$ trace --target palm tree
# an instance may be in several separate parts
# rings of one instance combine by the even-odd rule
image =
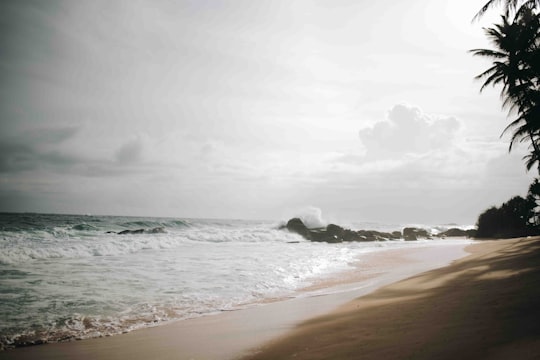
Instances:
[[[484,80],[481,90],[490,85],[502,85],[501,96],[503,100],[503,107],[509,108],[509,113],[516,112],[519,116],[507,126],[503,134],[510,130],[514,130],[509,148],[510,152],[514,143],[519,142],[530,141],[531,149],[531,154],[525,157],[527,168],[532,168],[535,163],[540,163],[540,66],[538,61],[540,57],[540,19],[533,9],[522,5],[516,12],[512,22],[507,15],[503,15],[501,23],[485,30],[488,37],[495,46],[495,50],[487,49],[474,49],[470,51],[475,56],[487,57],[493,60],[493,65],[475,78]],[[507,1],[507,5],[512,4],[516,7],[517,1]],[[527,3],[536,3],[536,1],[527,1]],[[491,0],[486,6],[495,1]]]
[[[481,17],[490,9],[498,5],[502,2],[504,2],[505,16],[509,17],[513,13],[517,13],[518,9],[525,7],[531,9],[536,9],[540,8],[540,0],[489,0],[479,11],[475,16],[472,21],[477,20]]]

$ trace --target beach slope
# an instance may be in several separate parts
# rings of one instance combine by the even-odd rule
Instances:
[[[312,318],[329,313],[339,307],[380,287],[447,264],[466,255],[463,243],[456,243],[437,246],[417,246],[413,243],[411,248],[397,248],[365,253],[358,260],[354,268],[339,274],[339,278],[330,277],[315,283],[311,288],[304,289],[291,298],[280,301],[271,301],[263,306],[249,306],[237,311],[224,311],[211,316],[204,316],[143,329],[122,335],[108,337],[24,347],[0,352],[0,359],[33,359],[50,360],[75,359],[87,360],[145,359],[154,358],[162,360],[169,359],[197,359],[212,360],[237,359],[272,340],[286,335],[300,324]]]
[[[446,267],[430,271],[390,285],[355,300],[327,315],[304,322],[288,335],[256,350],[248,359],[454,359],[531,359],[540,357],[540,238],[527,238],[484,242],[472,245],[468,249],[472,254]]]

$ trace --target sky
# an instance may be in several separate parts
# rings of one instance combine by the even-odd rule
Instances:
[[[509,136],[500,136],[509,121],[496,88],[479,92],[482,83],[473,78],[489,67],[489,60],[472,57],[468,49],[490,47],[481,28],[497,22],[501,9],[494,10],[478,22],[470,21],[486,0],[413,0],[400,2],[388,0],[277,1],[143,0],[116,1],[6,0],[0,3],[0,211],[185,217],[194,218],[286,219],[306,209],[319,209],[328,221],[370,221],[388,223],[449,223],[474,224],[481,211],[526,192],[534,174],[526,172],[523,160],[525,146],[508,153]]]

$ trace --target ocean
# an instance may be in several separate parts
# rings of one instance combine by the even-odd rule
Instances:
[[[462,239],[403,241],[355,242],[335,244],[309,242],[298,235],[280,229],[280,222],[269,221],[226,220],[35,214],[4,214],[0,215],[0,348],[114,335],[175,320],[185,319],[260,305],[271,300],[310,295],[299,291],[324,278],[335,277],[361,263],[362,254],[401,247],[436,246],[470,240]],[[401,230],[401,225],[367,224],[348,225],[356,230],[363,229],[386,231]],[[444,230],[444,226],[432,230]]]

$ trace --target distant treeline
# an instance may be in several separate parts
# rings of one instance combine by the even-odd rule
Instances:
[[[477,223],[477,238],[507,238],[540,235],[540,216],[538,202],[540,199],[540,182],[537,178],[530,186],[526,197],[516,196],[504,203],[499,207],[492,207],[483,212],[479,217]]]

